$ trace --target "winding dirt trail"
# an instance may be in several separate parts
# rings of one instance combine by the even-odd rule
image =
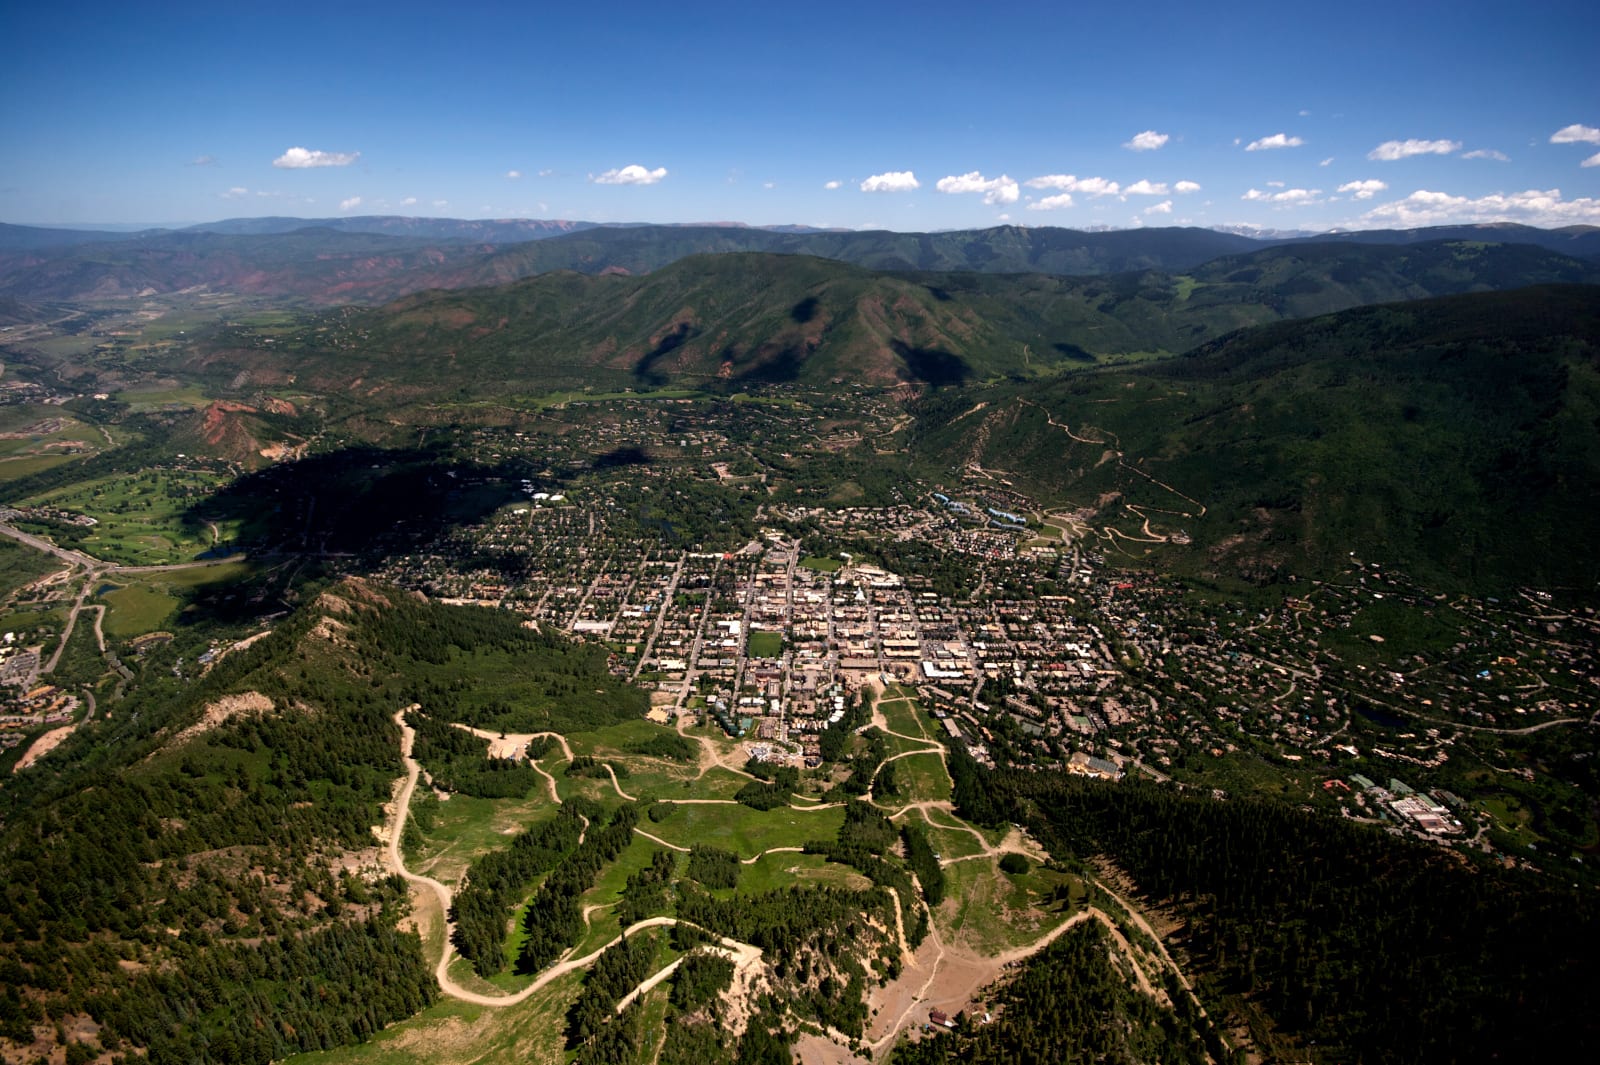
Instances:
[[[680,853],[689,853],[691,848],[670,842],[639,827],[635,826],[634,833],[661,846]]]
[[[636,797],[628,794],[621,788],[620,784],[613,768],[607,761],[601,763],[605,769],[618,796],[624,800],[629,802],[636,801]]]
[[[1204,517],[1208,510],[1204,503],[1184,493],[1173,486],[1162,481],[1127,461],[1119,440],[1104,430],[1096,430],[1113,437],[1109,440],[1088,438],[1075,435],[1066,423],[1057,422],[1050,411],[1042,405],[1027,399],[1020,399],[1021,403],[1034,407],[1045,414],[1048,425],[1060,429],[1075,442],[1110,448],[1119,467],[1128,471],[1198,507],[1198,517]]]
[[[698,767],[694,780],[701,780],[712,768],[721,768],[752,780],[759,779],[741,766],[734,766],[726,763],[714,740],[708,737],[699,735],[691,736],[687,735],[688,719],[686,715],[680,714],[677,720],[676,729],[679,736],[694,740],[700,748]]]
[[[420,764],[411,756],[416,732],[405,720],[406,711],[420,708],[415,704],[395,713],[394,720],[401,730],[401,753],[407,775],[395,800],[395,809],[384,854],[390,868],[408,882],[433,893],[440,903],[442,919],[445,925],[441,957],[434,975],[444,993],[466,1001],[490,1005],[505,1004],[504,1000],[475,993],[457,985],[449,975],[448,968],[454,951],[449,916],[453,900],[451,889],[436,879],[409,871],[404,865],[400,846],[412,796],[420,775]]]
[[[416,731],[404,721],[407,711],[421,708],[415,704],[395,713],[394,719],[401,732],[401,754],[407,775],[397,794],[384,852],[389,867],[409,883],[431,892],[439,901],[445,925],[441,957],[434,974],[444,994],[461,1001],[488,1007],[504,1007],[519,1004],[561,976],[594,963],[604,952],[627,936],[651,927],[666,927],[681,923],[675,918],[663,916],[647,918],[630,925],[617,936],[590,954],[561,961],[540,973],[533,982],[514,993],[487,995],[463,987],[453,980],[448,970],[454,953],[449,916],[453,896],[450,888],[434,878],[412,872],[405,867],[400,847],[410,803],[421,773],[420,765],[412,755]],[[760,963],[761,949],[724,937],[719,937],[720,946],[734,956],[737,967],[747,968]],[[571,751],[564,738],[555,736],[570,759]],[[657,982],[669,976],[669,972],[653,978]],[[594,909],[603,907],[595,906],[585,911],[585,918]]]
[[[548,738],[554,740],[560,747],[565,758],[569,764],[575,760],[575,755],[566,737],[559,733],[547,731],[522,734],[505,733],[473,727],[460,723],[453,723],[453,727],[466,731],[479,738],[490,741],[489,756],[502,758],[518,756],[533,739]],[[530,765],[544,778],[551,798],[557,804],[561,803],[555,777],[536,762],[530,761]],[[617,795],[625,801],[637,801],[637,797],[629,794],[623,790],[613,769],[609,763],[602,763]]]

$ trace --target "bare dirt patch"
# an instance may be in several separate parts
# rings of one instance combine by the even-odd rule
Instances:
[[[75,726],[69,725],[49,731],[38,737],[30,747],[14,765],[13,772],[20,772],[33,764],[61,744],[72,732]]]
[[[344,640],[343,633],[348,632],[349,626],[331,617],[323,617],[308,633],[309,637],[318,639],[337,644]]]
[[[857,1055],[845,1047],[821,1035],[809,1033],[802,1033],[795,1046],[800,1065],[854,1065],[871,1060]]]
[[[200,720],[179,732],[173,739],[171,746],[181,745],[204,733],[215,729],[233,718],[247,714],[271,712],[274,708],[272,701],[260,692],[250,691],[224,697],[206,706]]]

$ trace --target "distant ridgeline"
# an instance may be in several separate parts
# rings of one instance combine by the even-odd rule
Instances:
[[[644,274],[694,255],[748,252],[824,258],[876,270],[1084,276],[1150,271],[1182,272],[1224,256],[1243,256],[1266,248],[1303,249],[1312,244],[1401,248],[1429,242],[1526,245],[1578,258],[1600,257],[1600,229],[1582,226],[1552,231],[1513,225],[1448,226],[1411,230],[1324,234],[1295,239],[1266,239],[1199,228],[1161,227],[1091,232],[1049,227],[1000,226],[988,229],[929,233],[829,230],[786,230],[714,225],[599,226],[582,222],[367,217],[322,219],[237,219],[182,229],[119,233],[0,225],[0,295],[39,301],[121,298],[198,289],[302,300],[312,304],[373,303],[428,289],[490,285],[551,272]]]
[[[385,382],[378,401],[531,395],[566,389],[690,387],[729,391],[768,384],[948,387],[1012,376],[1039,378],[1107,360],[1183,352],[1239,328],[1378,303],[1544,284],[1600,282],[1598,264],[1532,246],[1438,242],[1411,245],[1297,244],[1238,253],[1168,273],[1150,269],[1099,276],[1012,273],[883,271],[807,255],[726,251],[682,257],[641,276],[585,276],[563,270],[492,287],[422,292],[370,310],[343,309],[306,317],[298,328],[265,335],[233,326],[199,332],[176,371],[201,377],[217,395],[228,395],[243,370],[250,381],[293,378],[299,388],[342,394],[352,380]]]

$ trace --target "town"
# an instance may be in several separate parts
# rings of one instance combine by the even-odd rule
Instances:
[[[985,764],[1180,783],[1224,797],[1268,794],[1442,844],[1475,847],[1517,862],[1536,857],[1527,811],[1578,801],[1534,769],[1518,743],[1549,740],[1594,717],[1596,614],[1590,609],[1562,610],[1534,589],[1508,603],[1431,594],[1401,574],[1352,556],[1341,580],[1299,581],[1251,600],[1111,558],[1119,539],[1049,511],[984,470],[963,470],[949,483],[906,482],[890,487],[886,506],[811,506],[793,486],[778,503],[764,474],[716,455],[723,441],[700,436],[711,456],[610,468],[604,480],[520,481],[519,500],[429,546],[390,559],[378,575],[450,602],[503,610],[610,649],[614,671],[650,689],[655,720],[704,719],[745,740],[751,758],[818,767],[822,732],[838,722],[851,692],[895,684],[911,687],[951,741]],[[667,529],[710,498],[727,508],[699,543],[675,543]]]

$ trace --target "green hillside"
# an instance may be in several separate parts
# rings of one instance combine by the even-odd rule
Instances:
[[[586,230],[508,249],[496,256],[496,268],[519,276],[561,268],[594,273],[606,268],[641,274],[689,255],[749,251],[818,256],[874,269],[1089,275],[1148,269],[1184,269],[1224,254],[1244,253],[1262,246],[1250,238],[1203,229],[1175,227],[1089,233],[1070,229],[1010,227],[940,233],[900,233],[887,231],[784,233],[734,227],[648,227]]]
[[[260,640],[219,658],[209,670],[195,661],[218,630],[182,632],[138,662],[139,682],[113,715],[85,725],[52,759],[50,771],[18,775],[0,793],[0,856],[13,881],[0,901],[0,963],[7,975],[0,997],[0,1037],[28,1044],[33,1023],[88,1012],[100,1022],[102,1046],[147,1049],[152,1062],[261,1061],[353,1042],[428,1005],[438,993],[416,934],[394,928],[407,907],[404,881],[374,871],[372,826],[381,822],[401,765],[395,709],[423,699],[462,720],[489,720],[513,703],[522,723],[569,731],[638,717],[644,695],[608,676],[603,651],[524,629],[513,616],[428,603],[354,579],[329,587]]]
[[[258,381],[275,371],[304,387],[343,393],[351,381],[370,382],[376,399],[533,394],[571,388],[738,387],[767,383],[940,386],[1055,373],[1115,356],[1141,357],[1182,351],[1241,327],[1376,302],[1550,282],[1588,282],[1600,276],[1584,262],[1523,246],[1450,243],[1401,247],[1315,246],[1277,248],[1209,264],[1183,276],[1148,272],[1079,279],[1041,275],[883,273],[807,256],[743,253],[691,256],[639,278],[553,273],[493,288],[421,293],[374,310],[333,312],[267,338],[236,329],[215,333],[191,353],[185,371],[207,375],[218,387],[246,367]]]
[[[1324,570],[1347,553],[1405,567],[1442,586],[1498,587],[1517,582],[1591,587],[1600,574],[1592,548],[1600,474],[1600,288],[1546,287],[1353,310],[1307,321],[1276,324],[1222,338],[1180,358],[1142,367],[1080,374],[1038,388],[997,387],[975,396],[934,397],[920,407],[920,446],[951,461],[972,461],[1019,476],[1043,491],[1100,510],[1100,518],[1136,528],[1149,516],[1143,542],[1117,541],[1119,551],[1159,550],[1173,566],[1267,577],[1279,571]],[[1194,538],[1188,548],[1152,542],[1181,530]]]

